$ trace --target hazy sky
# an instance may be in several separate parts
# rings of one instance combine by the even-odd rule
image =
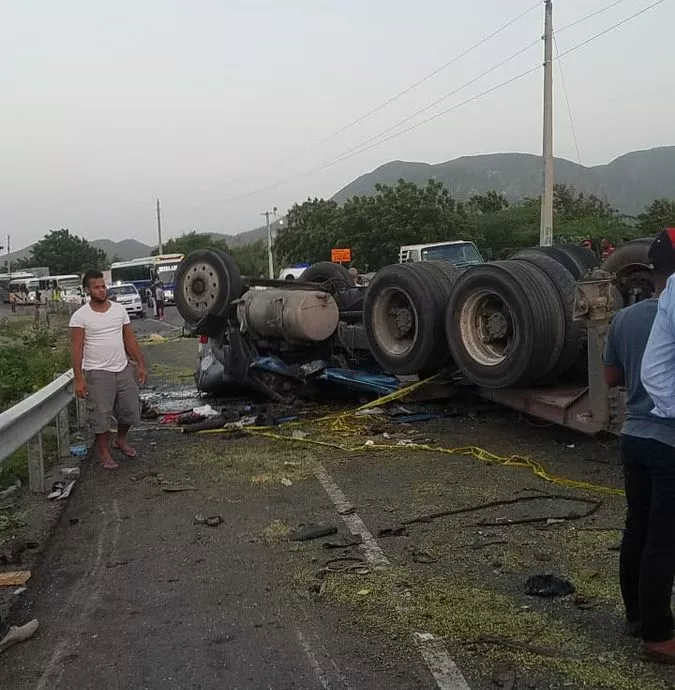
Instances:
[[[462,155],[503,151],[541,151],[541,70],[397,138],[323,170],[315,170],[467,82],[542,36],[543,4],[494,39],[373,116],[320,145],[307,149],[444,63],[532,5],[534,0],[187,0],[59,0],[0,0],[0,234],[12,233],[14,249],[39,239],[50,228],[66,227],[90,239],[135,237],[148,243],[154,240],[154,200],[161,197],[165,238],[192,229],[233,233],[261,225],[260,213],[277,205],[281,211],[309,196],[329,196],[357,176],[393,159],[439,162]],[[604,163],[629,150],[673,144],[672,27],[675,22],[675,2],[667,0],[658,7],[562,59],[583,164]],[[521,55],[422,115],[418,120],[463,101],[542,62],[540,42]],[[561,53],[654,1],[624,0],[611,9],[557,35]],[[557,0],[554,20],[560,28],[610,4],[611,0]],[[556,155],[577,159],[556,68]]]

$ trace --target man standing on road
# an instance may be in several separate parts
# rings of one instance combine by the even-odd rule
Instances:
[[[154,297],[156,305],[157,317],[160,321],[164,321],[164,315],[165,297],[163,287],[163,282],[158,280],[155,285],[154,292]]]
[[[117,433],[113,445],[129,458],[136,457],[136,450],[127,442],[127,434],[132,425],[140,422],[140,404],[138,386],[128,356],[135,362],[139,381],[143,385],[147,380],[147,373],[141,349],[130,324],[130,319],[124,307],[107,299],[107,290],[102,272],[90,269],[83,277],[83,286],[90,296],[90,301],[75,312],[70,321],[72,348],[72,359],[75,381],[75,393],[79,398],[88,398],[92,429],[96,437],[96,446],[104,468],[115,469],[119,466],[111,456],[109,441],[110,418],[113,414],[117,420]]]
[[[606,379],[609,386],[626,385],[626,415],[621,434],[621,457],[624,469],[627,515],[620,556],[620,581],[626,613],[626,633],[644,639],[646,655],[661,663],[675,663],[675,644],[670,603],[675,565],[675,420],[653,415],[652,388],[641,374],[648,364],[650,331],[662,312],[661,300],[647,299],[622,310],[615,315],[608,334],[604,358]],[[669,233],[661,232],[648,250],[658,297],[670,275],[675,272],[675,250]],[[675,374],[675,337],[672,341],[673,358],[669,362],[671,383]],[[674,287],[672,279],[668,281],[669,289]]]

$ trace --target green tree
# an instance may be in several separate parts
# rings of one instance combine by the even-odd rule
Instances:
[[[330,249],[334,247],[347,247],[352,249],[355,265],[364,270],[375,270],[389,263],[396,262],[400,245],[458,239],[471,235],[472,223],[462,206],[455,201],[441,183],[431,180],[424,187],[400,180],[395,186],[377,185],[375,194],[368,197],[352,197],[341,208],[333,201],[314,199],[293,207],[289,212],[287,226],[279,232],[275,247],[282,261],[290,263],[305,261],[312,262],[330,259]]]
[[[661,198],[653,201],[638,218],[638,228],[641,235],[645,236],[654,235],[668,227],[675,227],[675,200]]]
[[[262,239],[255,242],[231,248],[230,253],[236,262],[242,275],[257,277],[261,275],[268,277],[268,262],[267,241]]]
[[[465,203],[465,207],[468,213],[478,215],[498,213],[509,207],[509,203],[505,196],[495,191],[490,191],[484,195],[474,195]]]
[[[558,217],[573,218],[595,218],[618,219],[620,215],[617,209],[613,208],[608,202],[594,195],[586,195],[582,193],[577,193],[574,186],[559,184],[554,186],[554,212]]]
[[[52,275],[75,273],[82,273],[90,269],[106,269],[109,264],[105,252],[92,246],[87,240],[71,234],[68,229],[60,229],[51,231],[32,247],[30,257],[21,262],[25,266],[48,266]]]
[[[337,239],[341,210],[337,203],[333,201],[315,198],[309,199],[301,204],[296,204],[288,211],[286,226],[279,230],[274,244],[277,255],[282,263],[308,262],[313,263],[323,260],[330,260],[330,249],[337,246]]]
[[[171,239],[163,243],[163,253],[167,254],[171,253],[188,254],[193,251],[200,249],[212,248],[224,251],[228,251],[228,247],[225,240],[213,237],[211,233],[200,233],[192,231]],[[156,247],[151,253],[153,256],[158,255],[159,251]]]

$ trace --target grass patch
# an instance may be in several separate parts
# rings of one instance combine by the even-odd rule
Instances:
[[[160,378],[166,383],[174,383],[178,384],[194,381],[194,369],[187,367],[180,367],[157,363],[152,365],[151,370],[152,376]]]
[[[276,520],[263,529],[260,536],[263,543],[267,545],[287,541],[292,531],[290,527],[283,521]]]
[[[27,448],[24,446],[7,458],[0,466],[0,491],[19,482],[24,487],[28,482],[28,471]]]
[[[290,479],[294,484],[311,476],[310,462],[314,459],[313,453],[308,449],[272,444],[266,440],[253,437],[247,438],[230,439],[226,436],[210,436],[183,437],[176,448],[168,451],[169,457],[182,458],[186,470],[195,470],[204,481],[217,484],[238,480],[243,482],[264,485],[279,484],[282,478]]]
[[[636,688],[665,689],[671,686],[627,651],[591,638],[582,627],[564,623],[547,613],[523,608],[515,601],[486,587],[440,577],[422,578],[406,568],[392,568],[385,572],[368,576],[330,575],[324,581],[323,596],[353,609],[364,624],[393,638],[408,637],[417,631],[428,631],[444,638],[451,649],[451,655],[478,672],[488,674],[497,662],[510,662],[521,673],[526,672],[530,678],[541,680],[549,687],[573,683],[581,686],[617,690],[632,690]],[[482,644],[477,641],[483,635],[494,635],[529,644],[549,648],[560,653],[562,657],[550,658],[526,652],[516,652]],[[367,589],[368,595],[358,594]]]

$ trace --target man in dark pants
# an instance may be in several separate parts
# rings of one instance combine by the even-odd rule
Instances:
[[[626,632],[630,635],[644,638],[646,655],[662,663],[675,664],[675,644],[670,600],[675,570],[675,420],[653,415],[654,404],[641,381],[642,360],[657,312],[658,302],[656,298],[640,302],[615,314],[608,335],[604,358],[606,379],[609,386],[625,385],[627,394],[625,419],[621,436],[621,456],[624,468],[627,514],[620,556],[620,581],[626,613]],[[649,250],[658,297],[663,290],[669,276],[675,272],[675,251],[667,234],[661,232]],[[665,234],[669,251],[662,251]]]

